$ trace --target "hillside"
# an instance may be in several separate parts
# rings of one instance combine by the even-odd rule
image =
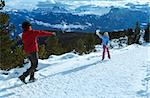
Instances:
[[[150,44],[138,45],[134,44],[129,46],[122,49],[110,49],[111,56],[111,60],[106,59],[103,61],[101,61],[102,47],[100,46],[96,46],[97,51],[92,53],[80,56],[76,54],[72,53],[68,53],[58,56],[53,55],[48,58],[50,59],[40,60],[39,61],[38,73],[37,71],[35,76],[39,79],[34,83],[30,83],[26,85],[21,83],[17,78],[30,64],[26,64],[24,68],[19,68],[13,69],[7,72],[0,71],[0,98],[149,98],[150,96],[150,66]],[[3,73],[8,73],[8,75],[4,75]]]

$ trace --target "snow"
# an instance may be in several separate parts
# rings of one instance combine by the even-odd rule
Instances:
[[[113,48],[120,49],[118,48],[126,47],[127,46],[128,38],[126,35],[125,37],[121,37],[118,39],[112,39],[110,43],[110,47]],[[141,38],[140,40],[142,44],[143,42],[144,44],[143,40],[145,40]]]
[[[18,10],[22,9],[26,9],[30,11],[33,9],[39,8],[43,8],[42,7],[37,5],[41,4],[39,5],[44,4],[41,6],[46,7],[52,7],[53,5],[58,6],[62,6],[63,8],[67,8],[68,11],[74,14],[80,14],[78,15],[88,14],[101,15],[99,16],[106,14],[110,11],[112,7],[121,8],[127,8],[132,9],[134,8],[130,7],[135,5],[135,7],[134,9],[137,9],[138,7],[143,8],[143,6],[136,6],[137,5],[146,5],[148,9],[150,6],[150,1],[148,0],[6,0],[6,7],[3,9],[7,10],[10,9],[10,10],[14,9],[18,9]],[[81,9],[79,10],[75,11],[77,10],[75,9]],[[130,5],[131,3],[131,6]]]
[[[47,59],[43,60],[39,59],[39,63],[38,70],[40,70],[36,72],[37,81],[33,83],[23,84],[16,78],[31,65],[27,64],[22,68],[16,68],[9,71],[8,72],[0,71],[0,98],[150,98],[150,43],[146,43],[142,45],[135,44],[119,49],[110,49],[111,59],[110,61],[107,57],[104,61],[101,61],[102,47],[101,45],[96,46],[97,51],[89,54],[79,55],[72,52],[64,54],[59,56],[53,55]],[[8,75],[1,74],[3,73],[8,73]],[[29,77],[25,80],[28,81]]]
[[[47,27],[50,27],[64,30],[75,29],[84,29],[90,27],[86,25],[72,24],[68,24],[64,22],[60,23],[62,24],[57,24],[53,25],[49,23],[45,23],[41,21],[34,20],[32,19],[33,20],[32,23],[35,23],[39,25],[43,25]],[[30,19],[31,19],[31,18],[30,17]]]

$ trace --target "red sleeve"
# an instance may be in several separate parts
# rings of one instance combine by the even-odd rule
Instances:
[[[44,36],[50,36],[54,34],[52,32],[42,31],[38,30],[34,30],[34,34],[35,33],[37,37]]]

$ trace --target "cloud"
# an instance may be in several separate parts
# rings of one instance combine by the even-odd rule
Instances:
[[[36,4],[37,6],[38,2],[43,1],[47,1],[45,0],[8,0],[4,1],[6,2],[6,7],[16,9],[30,9],[36,7]]]
[[[49,27],[60,29],[64,29],[62,30],[67,29],[83,29],[89,27],[89,25],[83,25],[69,24],[65,24],[63,23],[52,25],[48,23],[45,23],[41,21],[34,20],[33,23],[37,23],[36,24],[44,26]]]
[[[149,4],[150,7],[150,0],[6,0],[6,6],[10,7],[11,8],[26,9],[31,9],[38,6],[36,6],[39,2],[43,2],[51,4],[56,4],[60,3],[66,5],[68,5],[70,8],[71,9],[73,10],[81,6],[91,5],[95,6],[108,7],[112,6],[119,7],[124,7],[127,3],[140,4]]]

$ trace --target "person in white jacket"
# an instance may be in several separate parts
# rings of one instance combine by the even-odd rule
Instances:
[[[108,32],[106,32],[102,35],[100,34],[100,30],[96,30],[96,35],[100,36],[98,37],[102,39],[103,48],[103,52],[102,59],[103,61],[105,57],[105,52],[109,53],[108,54],[108,58],[110,59],[110,55],[108,47],[109,40],[109,36]]]

